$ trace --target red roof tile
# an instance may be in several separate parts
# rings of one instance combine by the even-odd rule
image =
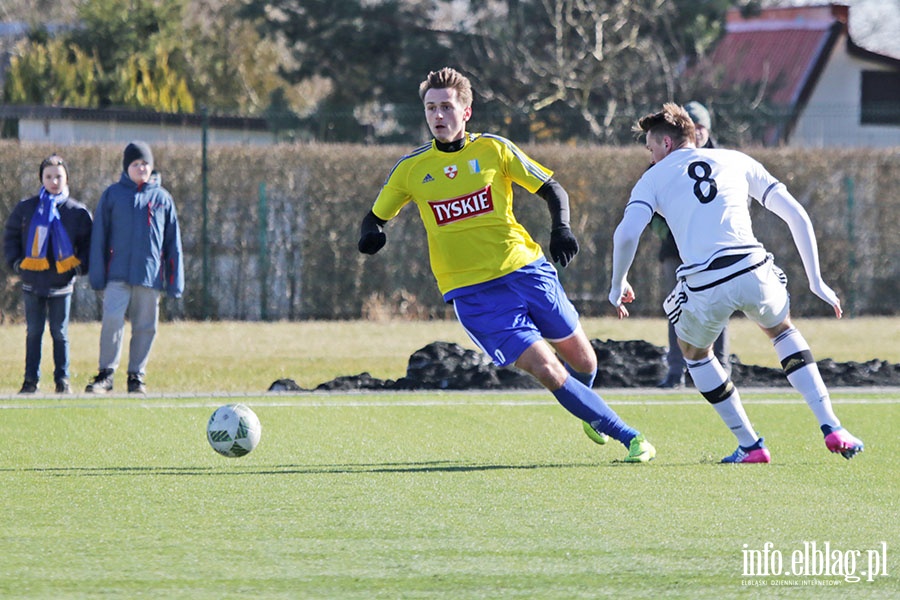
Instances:
[[[726,87],[742,83],[765,84],[764,98],[776,106],[792,106],[802,99],[803,91],[817,72],[817,64],[826,57],[822,55],[833,47],[835,27],[841,27],[834,20],[813,22],[781,21],[767,21],[730,23],[726,34],[714,50],[710,58],[712,64],[722,75],[721,84]]]

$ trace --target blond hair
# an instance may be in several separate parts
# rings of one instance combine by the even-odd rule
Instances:
[[[429,72],[424,81],[420,84],[419,89],[420,99],[424,100],[425,95],[429,89],[442,89],[447,88],[456,90],[459,99],[463,106],[467,107],[471,105],[473,98],[472,88],[469,79],[454,69],[449,67],[445,67],[437,71],[433,71]]]
[[[661,111],[645,115],[638,120],[635,131],[639,133],[669,136],[676,145],[686,141],[695,141],[695,126],[690,116],[684,108],[674,103],[665,103]]]

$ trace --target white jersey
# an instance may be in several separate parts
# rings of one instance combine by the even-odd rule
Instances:
[[[765,206],[765,197],[782,184],[776,179],[756,160],[741,152],[724,149],[684,148],[673,151],[665,158],[647,170],[634,187],[625,210],[647,210],[651,215],[656,211],[665,218],[675,240],[683,265],[677,270],[680,278],[704,271],[715,258],[736,255],[764,256],[765,250],[753,233],[747,197],[752,197]]]

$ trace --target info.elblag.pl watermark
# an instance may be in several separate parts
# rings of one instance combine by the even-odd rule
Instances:
[[[778,549],[773,542],[765,542],[761,548],[753,548],[748,544],[743,544],[742,557],[742,586],[836,586],[845,583],[873,582],[882,577],[888,577],[888,551],[887,542],[883,541],[868,549],[843,549],[828,541],[821,543],[813,541],[804,541],[793,549],[785,550]]]

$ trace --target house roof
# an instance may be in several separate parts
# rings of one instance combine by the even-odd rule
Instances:
[[[770,103],[782,107],[794,107],[808,97],[834,46],[847,32],[848,7],[841,5],[830,5],[794,8],[776,8],[763,10],[760,14],[745,20],[735,8],[728,12],[726,23],[726,33],[709,58],[721,74],[721,84],[727,87],[742,83],[763,84],[762,97]]]
[[[811,87],[834,46],[844,39],[849,55],[900,70],[900,59],[865,49],[854,42],[848,32],[849,6],[833,3],[824,5],[772,8],[763,10],[758,14],[744,19],[738,8],[729,10],[726,19],[726,33],[715,48],[711,56],[712,63],[720,69],[723,75],[723,84],[768,82],[769,88],[766,97],[775,104],[786,105],[801,99],[804,88]]]
[[[718,86],[727,88],[742,84],[758,85],[760,98],[775,108],[783,110],[787,120],[772,129],[767,136],[769,144],[784,138],[794,128],[799,113],[806,105],[836,46],[843,41],[849,55],[866,61],[878,63],[894,69],[900,69],[900,59],[883,55],[861,48],[849,37],[849,6],[833,3],[812,6],[771,8],[762,10],[759,14],[744,18],[738,9],[732,9],[727,12],[725,34],[713,50],[705,67],[715,75]]]
[[[783,24],[773,23],[776,27],[757,28],[745,27],[730,29],[712,54],[712,61],[722,72],[722,84],[727,87],[742,83],[764,84],[763,97],[774,106],[794,106],[800,101],[813,82],[813,76],[818,74],[841,31],[840,25],[836,23],[819,22],[804,24]]]

